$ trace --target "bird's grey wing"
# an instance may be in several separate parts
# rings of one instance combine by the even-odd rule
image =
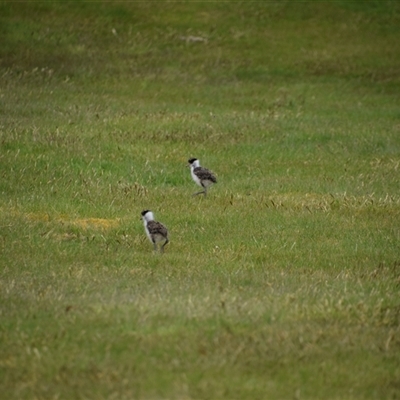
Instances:
[[[208,180],[215,183],[217,182],[217,180],[214,174],[209,170],[205,168],[201,167],[198,167],[194,169],[194,173],[197,175],[200,180]]]
[[[150,234],[159,234],[165,237],[167,237],[168,233],[167,229],[162,223],[154,221],[149,221],[147,225],[147,227],[149,231]]]

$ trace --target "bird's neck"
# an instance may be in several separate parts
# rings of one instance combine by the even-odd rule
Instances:
[[[148,212],[145,216],[145,219],[146,223],[150,221],[154,220],[154,216],[152,212]]]

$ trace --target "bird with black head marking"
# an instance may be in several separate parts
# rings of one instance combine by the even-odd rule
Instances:
[[[196,184],[203,188],[203,190],[195,193],[192,195],[195,196],[201,194],[207,195],[207,189],[212,185],[217,182],[217,180],[213,172],[212,172],[206,168],[200,166],[200,161],[196,158],[191,158],[187,161],[191,171],[191,176]]]
[[[154,218],[153,212],[149,210],[143,210],[141,214],[146,234],[152,244],[153,242],[154,249],[157,253],[158,248],[158,244],[163,243],[159,251],[163,253],[165,245],[169,243],[168,232],[167,228],[160,222],[155,221]]]

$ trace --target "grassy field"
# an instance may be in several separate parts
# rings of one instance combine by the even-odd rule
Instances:
[[[400,399],[400,3],[393,1],[167,2],[18,2],[0,1],[0,390],[3,399]],[[164,254],[155,254],[145,234],[139,212],[149,208],[170,230],[170,241]],[[195,156],[219,178],[206,198],[191,196],[197,189],[185,164]]]

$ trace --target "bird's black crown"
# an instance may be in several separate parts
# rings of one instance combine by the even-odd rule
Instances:
[[[188,161],[188,163],[192,164],[193,162],[197,160],[197,158],[190,158]]]
[[[149,212],[151,210],[143,210],[141,213],[142,217],[143,216]]]

